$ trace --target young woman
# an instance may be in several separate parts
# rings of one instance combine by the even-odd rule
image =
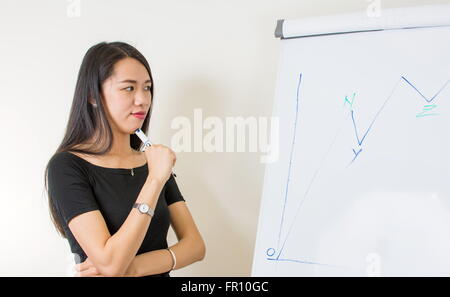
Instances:
[[[58,232],[67,239],[75,259],[78,276],[170,276],[169,272],[202,260],[205,255],[205,245],[172,174],[176,159],[174,152],[166,146],[156,145],[146,148],[144,152],[140,151],[141,141],[133,132],[139,127],[146,135],[152,111],[153,80],[148,63],[142,54],[130,45],[120,42],[107,43],[103,42],[90,48],[82,61],[66,131],[62,142],[48,163],[45,174],[45,185],[48,192],[51,218]],[[166,239],[170,223],[174,230],[179,242],[169,248]]]

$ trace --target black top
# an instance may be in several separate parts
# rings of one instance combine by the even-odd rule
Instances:
[[[132,169],[102,167],[91,163],[69,152],[61,152],[56,154],[50,159],[48,170],[48,186],[49,194],[56,208],[56,212],[66,233],[71,250],[74,254],[76,263],[85,262],[87,256],[74,237],[68,226],[69,221],[76,216],[89,211],[99,210],[104,218],[111,235],[115,234],[127,218],[146,180],[148,173],[148,164]],[[137,255],[154,250],[167,248],[167,235],[170,224],[168,205],[180,201],[185,201],[172,174],[162,190],[155,209],[154,215]],[[168,272],[153,276],[170,276]]]

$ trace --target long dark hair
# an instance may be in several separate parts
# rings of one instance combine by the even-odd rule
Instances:
[[[150,89],[152,96],[152,103],[149,111],[142,125],[142,131],[147,134],[148,127],[151,116],[153,104],[153,93],[154,84],[150,67],[146,59],[139,51],[129,44],[122,42],[112,42],[110,43],[102,42],[91,47],[87,52],[84,57],[79,71],[70,113],[64,137],[61,143],[54,154],[67,151],[71,151],[91,155],[102,155],[110,151],[113,141],[113,134],[109,123],[107,119],[101,92],[101,84],[112,75],[114,66],[119,60],[129,57],[135,59],[145,66],[149,74],[152,83]],[[46,191],[48,198],[48,202],[51,219],[58,232],[62,237],[67,238],[51,198],[48,191],[48,168],[49,164],[46,164],[44,182]],[[138,150],[141,144],[140,139],[134,134],[130,134],[130,145],[133,149]],[[89,100],[95,100],[97,107],[93,107]],[[86,140],[91,142],[85,147],[76,147],[80,145],[86,145]]]

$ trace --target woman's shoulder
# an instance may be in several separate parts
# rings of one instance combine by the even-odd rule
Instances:
[[[74,153],[69,151],[62,151],[60,152],[56,152],[51,158],[52,161],[60,162],[61,161],[72,160],[76,160],[80,157]]]
[[[49,162],[49,169],[58,170],[58,171],[64,168],[80,169],[83,170],[85,169],[85,165],[82,158],[69,151],[61,151],[63,152],[58,152],[54,154],[51,158]]]
[[[83,154],[78,152],[70,151],[62,151],[54,154],[50,161],[54,165],[59,164],[64,165],[81,166],[84,168],[88,168],[93,166],[107,168],[114,168],[118,167],[129,168],[134,168],[144,166],[141,164],[146,164],[146,157],[144,152],[135,152],[130,158],[123,162],[117,163],[117,160],[105,158],[106,157],[101,158],[91,155]]]

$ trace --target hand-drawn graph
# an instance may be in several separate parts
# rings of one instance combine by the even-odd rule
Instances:
[[[450,124],[450,27],[444,16],[441,24],[411,26],[412,19],[406,24],[408,28],[392,26],[389,30],[367,31],[349,30],[340,35],[326,30],[321,34],[300,34],[309,31],[307,20],[287,21],[287,25],[277,32],[288,35],[289,39],[282,39],[273,113],[280,118],[280,160],[266,166],[254,256],[252,276],[346,276],[383,275],[387,276],[450,275],[450,155],[450,139],[447,135]],[[343,19],[338,25],[346,23],[353,29],[368,28],[363,16],[357,27]],[[418,13],[417,19],[425,22],[426,18],[423,13]],[[330,23],[337,22],[337,18],[329,18]],[[323,23],[321,18],[318,33]]]
[[[312,178],[306,192],[304,194],[295,212],[295,217],[288,225],[288,232],[284,239],[280,238],[284,224],[285,214],[287,202],[289,195],[289,186],[291,182],[291,176],[292,160],[295,150],[296,139],[299,111],[299,102],[301,95],[301,88],[303,72],[298,75],[298,82],[295,101],[295,106],[294,129],[289,161],[288,168],[287,179],[284,192],[283,210],[281,215],[281,219],[278,236],[277,248],[268,248],[266,252],[267,260],[271,261],[290,262],[295,262],[303,264],[307,264],[329,266],[334,266],[329,264],[297,259],[290,259],[281,257],[286,243],[288,239],[297,217],[303,204],[308,199],[308,193],[313,184],[320,166]],[[355,120],[355,116],[356,112],[353,108],[353,104],[357,93],[352,94],[351,102],[346,95],[344,101],[344,106],[350,106],[350,111],[351,119],[358,151],[352,148],[354,156],[350,163],[353,163],[361,152],[364,141],[374,127],[376,120],[388,103],[400,83],[405,83],[413,89],[417,94],[417,99],[430,103],[436,100],[441,93],[445,90],[449,83],[450,79],[446,81],[443,85],[432,97],[428,98],[412,83],[403,75],[395,85],[393,90],[376,113],[370,124],[360,136],[358,132],[359,130]],[[438,115],[435,113],[424,113],[430,111],[424,109],[420,117],[431,115]],[[334,140],[330,146],[330,148],[334,145]],[[433,108],[438,107],[434,103]],[[431,105],[425,105],[426,108]],[[324,155],[323,161],[326,157]]]
[[[346,34],[283,40],[273,115],[280,117],[280,160],[266,166],[253,267],[253,276],[366,275],[450,275],[450,157],[450,140],[447,136],[450,123],[450,27],[439,27]]]

